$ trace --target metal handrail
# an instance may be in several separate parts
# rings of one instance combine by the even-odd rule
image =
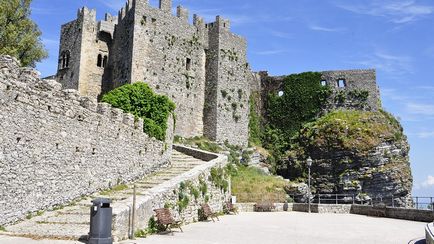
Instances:
[[[373,206],[377,203],[383,203],[390,207],[395,207],[397,196],[379,196],[372,199],[366,200],[362,199],[358,199],[355,194],[317,194],[311,196],[311,202],[315,204],[354,204],[369,205]],[[246,199],[251,199],[252,202],[269,201],[282,202],[308,203],[307,195],[294,195],[282,193],[270,193],[258,194],[246,193],[238,194],[239,200]],[[434,197],[421,197],[413,197],[413,207],[408,207],[411,209],[432,210],[434,213]]]

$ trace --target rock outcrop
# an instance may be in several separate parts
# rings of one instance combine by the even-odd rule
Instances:
[[[357,196],[357,200],[368,200],[372,199],[385,202],[387,204],[405,207],[411,205],[412,176],[409,161],[409,144],[401,126],[395,118],[386,112],[382,111],[377,112],[347,111],[342,110],[329,113],[316,121],[307,125],[301,130],[288,154],[287,168],[282,173],[292,179],[306,179],[307,173],[306,158],[310,156],[314,162],[312,166],[312,190],[314,194],[348,194]]]

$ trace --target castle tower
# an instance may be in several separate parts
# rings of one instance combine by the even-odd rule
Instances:
[[[114,26],[117,22],[117,18],[107,14],[105,20],[100,22],[96,22],[96,11],[84,7],[78,11],[77,19],[62,26],[61,33],[57,79],[65,88],[78,90],[82,96],[96,97],[100,95],[103,87],[109,83],[109,79],[107,70],[109,67],[109,51],[114,30]]]
[[[209,32],[209,47],[207,55],[207,64],[206,89],[204,119],[204,134],[209,138],[218,142],[228,142],[235,145],[247,145],[248,138],[249,104],[250,91],[249,88],[249,80],[251,72],[248,66],[246,54],[247,46],[245,39],[230,32],[230,21],[217,16],[216,21],[207,25]]]

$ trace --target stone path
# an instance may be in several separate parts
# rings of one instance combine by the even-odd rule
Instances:
[[[129,184],[127,189],[116,191],[108,191],[100,193],[90,197],[84,198],[70,205],[58,210],[45,212],[41,215],[32,218],[11,226],[6,227],[6,233],[2,234],[40,239],[50,239],[73,240],[85,239],[89,229],[91,200],[99,197],[110,198],[114,202],[124,200],[133,195],[133,186],[135,183],[137,195],[143,195],[148,190],[162,183],[188,171],[205,162],[173,150],[171,162],[171,167],[162,170],[133,183]]]

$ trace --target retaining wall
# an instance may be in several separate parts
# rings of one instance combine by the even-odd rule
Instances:
[[[208,203],[213,212],[222,212],[224,203],[230,201],[231,197],[230,186],[226,192],[219,188],[210,180],[210,170],[215,167],[224,167],[228,162],[227,156],[214,154],[203,151],[176,145],[176,149],[186,154],[203,160],[208,162],[198,166],[191,170],[170,180],[165,182],[158,186],[151,189],[144,195],[137,196],[136,201],[136,215],[134,223],[135,229],[131,231],[131,222],[133,199],[131,197],[123,201],[114,203],[113,208],[113,237],[117,240],[127,239],[129,235],[136,231],[147,227],[149,219],[154,216],[154,209],[162,208],[169,206],[175,219],[181,220],[185,223],[189,223],[198,221],[200,205],[206,202],[205,198],[209,198]],[[190,200],[186,209],[180,212],[177,203],[179,199],[180,184],[188,182],[198,190],[201,181],[205,182],[207,186],[207,193],[204,195],[200,194],[199,198],[196,200],[188,189],[186,193]],[[210,157],[215,159],[209,161]]]
[[[35,211],[48,209],[56,205],[61,205],[81,196],[90,194],[117,184],[138,179],[169,164],[172,149],[173,133],[173,119],[169,119],[166,142],[159,141],[143,133],[143,120],[135,121],[134,116],[113,108],[109,104],[98,103],[94,100],[79,96],[76,90],[63,90],[60,84],[51,80],[41,80],[37,71],[27,68],[20,68],[17,60],[8,56],[0,56],[0,224],[1,225],[16,221]]]
[[[434,223],[431,223],[427,225],[425,230],[426,234],[426,244],[434,244]]]

